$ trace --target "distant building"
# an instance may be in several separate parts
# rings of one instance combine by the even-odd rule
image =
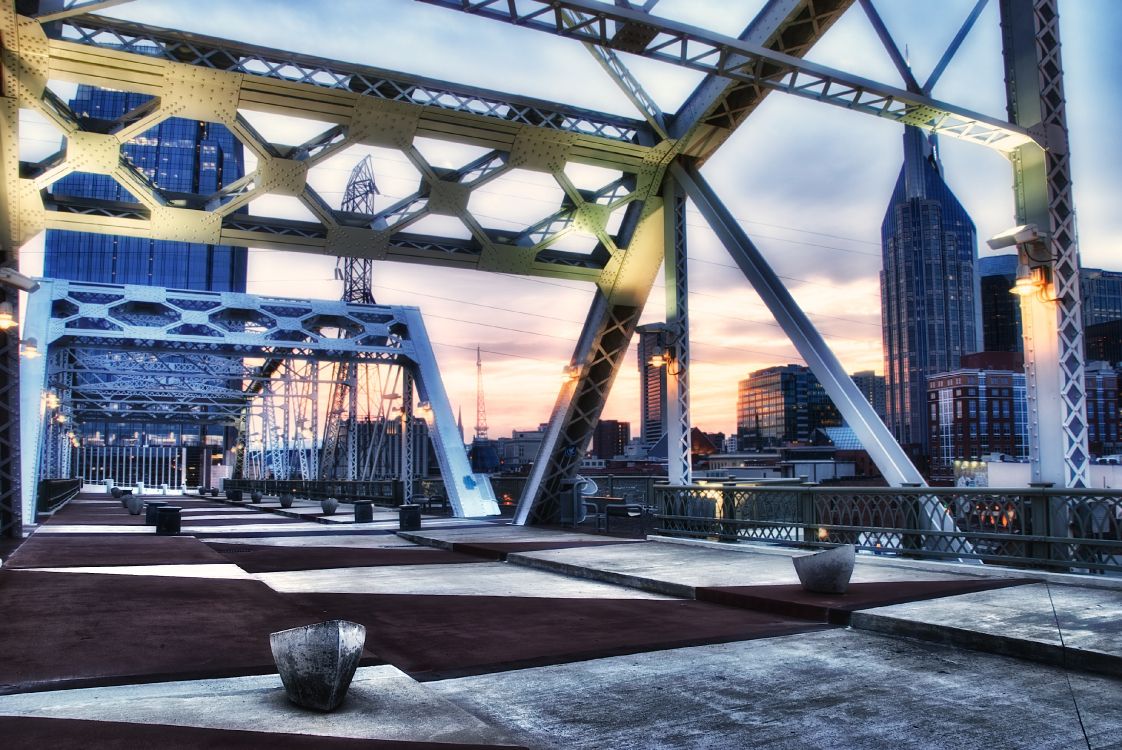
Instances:
[[[1114,367],[1122,366],[1122,319],[1090,325],[1085,328],[1084,337],[1086,360],[1090,362],[1097,361],[1110,363]]]
[[[1122,319],[1122,272],[1090,268],[1080,268],[1080,281],[1083,322],[1085,328]]]
[[[943,179],[934,140],[915,127],[904,128],[904,162],[882,224],[883,269],[881,274],[882,330],[885,363],[887,424],[905,450],[917,458],[928,456],[927,389],[929,376],[959,368],[961,355],[978,350],[980,333],[977,323],[975,265],[977,251],[975,225]]]
[[[630,423],[616,420],[609,420],[601,419],[598,423],[592,438],[591,456],[606,460],[624,456],[630,439],[631,432]]]
[[[983,350],[990,352],[1023,352],[1019,297],[1010,292],[1016,280],[1018,259],[1015,253],[978,258],[978,269],[983,337]]]
[[[886,419],[886,403],[885,376],[877,375],[871,370],[854,372],[851,377],[855,384],[869,402],[873,406],[876,413],[882,420]]]
[[[476,473],[493,473],[499,471],[502,466],[499,450],[498,440],[477,437],[471,442],[468,453],[472,471]]]
[[[518,472],[532,464],[537,455],[544,437],[547,425],[540,425],[536,430],[513,430],[510,438],[497,438],[496,443],[496,448],[501,467],[504,472]]]
[[[993,453],[1004,454],[1022,462],[1029,459],[1027,396],[1022,356],[1016,353],[983,352],[964,357],[960,369],[934,375],[929,380],[929,415],[933,451],[931,472],[933,480],[953,478],[954,460],[976,460]],[[1094,457],[1110,455],[1122,449],[1119,434],[1119,403],[1118,374],[1104,362],[1092,362],[1087,365],[1085,372],[1089,450]]]
[[[1118,335],[1122,328],[1122,272],[1083,267],[1080,271],[1081,305],[1084,330],[1085,357],[1087,361],[1122,362],[1122,338]],[[1009,293],[1015,281],[1018,261],[1015,253],[980,258],[979,269],[984,347],[986,351],[1023,351],[1019,301],[1017,297]]]
[[[1008,455],[1016,460],[1028,460],[1027,400],[1022,357],[1016,353],[983,352],[963,358],[963,367],[931,376],[928,380],[928,399],[932,479],[948,481],[954,478],[954,460],[977,460],[986,455],[996,453]]]
[[[809,443],[818,428],[842,424],[839,413],[816,378],[807,367],[791,364],[763,369],[752,373],[747,379],[739,382],[737,405],[737,438],[741,450],[780,446],[792,443]]]
[[[660,364],[652,364],[652,360],[662,356],[665,352],[665,327],[662,323],[637,326],[636,333],[638,340],[638,364],[640,379],[640,440],[644,448],[648,450],[656,444],[664,434],[663,418],[666,402],[666,367]]]
[[[1099,457],[1117,453],[1122,450],[1122,443],[1119,439],[1119,374],[1105,362],[1089,362],[1085,369],[1086,404],[1088,429],[1088,450],[1094,456]]]

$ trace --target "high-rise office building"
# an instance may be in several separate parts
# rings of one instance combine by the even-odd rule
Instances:
[[[664,431],[663,415],[666,407],[667,378],[666,368],[660,359],[665,353],[665,326],[661,324],[649,324],[636,327],[636,333],[638,340],[638,364],[640,379],[640,440],[643,448],[649,450],[663,437]]]
[[[88,282],[153,285],[174,288],[220,291],[245,291],[247,254],[246,248],[51,230],[47,232],[44,276]],[[123,144],[123,156],[146,178],[170,196],[183,195],[207,196],[244,175],[243,147],[223,125],[171,118]],[[109,124],[150,100],[147,95],[99,89],[82,84],[69,106],[81,120]],[[107,175],[73,173],[56,182],[51,191],[56,197],[74,196],[109,201],[137,202],[128,191]]]
[[[979,331],[977,326],[975,260],[977,255],[975,226],[943,179],[934,140],[916,128],[907,127],[904,136],[904,162],[882,225],[883,270],[881,274],[882,328],[885,362],[887,423],[901,445],[917,458],[928,456],[929,445],[927,395],[927,376],[957,368],[962,355],[979,350]]]
[[[877,375],[871,370],[855,372],[850,376],[857,387],[873,407],[875,412],[883,421],[886,417],[886,395],[885,376]]]
[[[247,249],[226,246],[49,230],[45,242],[44,273],[45,277],[100,283],[151,285],[184,289],[245,292],[246,287]],[[191,200],[191,196],[208,196],[244,175],[243,148],[230,131],[222,125],[172,117],[122,145],[123,156],[136,170],[172,200]],[[179,445],[188,449],[186,484],[208,484],[210,458],[203,458],[202,445],[208,445],[207,453],[229,446],[233,431],[217,424],[202,428],[193,425],[96,422],[75,425],[84,446],[140,451],[141,446],[169,449]],[[81,85],[69,104],[76,116],[96,130],[107,130],[115,121],[151,100],[149,96]],[[102,201],[136,203],[136,198],[109,176],[78,172],[67,175],[52,186],[52,194],[62,202],[69,196]]]
[[[609,460],[624,455],[631,438],[630,423],[613,420],[600,419],[593,434],[591,452],[592,456],[600,459]]]
[[[983,350],[989,352],[1023,352],[1019,297],[1010,292],[1016,280],[1018,261],[1016,253],[1012,253],[978,258],[978,270],[983,338]]]
[[[737,436],[740,449],[745,450],[773,447],[798,442],[809,443],[818,428],[842,425],[840,414],[813,373],[805,366],[790,364],[767,368],[750,373],[749,377],[738,384],[737,414]]]

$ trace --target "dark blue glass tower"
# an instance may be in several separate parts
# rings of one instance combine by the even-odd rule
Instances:
[[[100,283],[153,285],[181,289],[245,292],[248,254],[245,248],[111,235],[48,230],[45,244],[44,277]],[[124,144],[122,150],[127,159],[154,184],[170,196],[207,196],[244,175],[243,148],[230,131],[220,124],[170,118]],[[142,445],[197,445],[204,441],[220,447],[224,428],[214,425],[204,428],[205,438],[194,425],[92,422],[78,425],[76,431],[91,445],[137,446]],[[88,129],[106,133],[116,120],[152,99],[148,95],[106,90],[81,84],[69,106]],[[89,198],[112,202],[136,203],[137,199],[109,176],[73,172],[52,185],[53,195]]]
[[[944,181],[934,141],[917,128],[908,127],[904,136],[904,163],[882,225],[883,269],[881,275],[882,329],[885,363],[887,424],[903,447],[916,457],[929,456],[927,376],[959,368],[961,356],[979,350],[979,327],[976,308],[977,288],[974,270],[977,254],[976,231],[972,221]]]
[[[171,288],[245,292],[247,256],[246,248],[86,233],[47,231],[44,275],[52,278],[105,283],[157,285]],[[218,124],[170,118],[123,145],[123,152],[133,165],[157,186],[166,192],[207,196],[244,175],[243,148],[227,128]],[[147,95],[99,89],[82,85],[70,105],[77,116],[87,122],[109,124],[151,99]],[[53,194],[133,203],[137,200],[109,176],[73,172],[52,186]]]

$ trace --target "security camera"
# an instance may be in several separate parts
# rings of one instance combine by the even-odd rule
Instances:
[[[1043,238],[1034,223],[1011,228],[987,240],[987,245],[992,249],[996,250],[1017,245],[1030,244]]]
[[[0,268],[0,283],[10,286],[22,291],[30,293],[38,290],[40,285],[31,278],[11,268]]]

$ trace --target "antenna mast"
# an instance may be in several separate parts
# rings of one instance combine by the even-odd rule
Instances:
[[[477,346],[477,415],[475,429],[475,439],[480,440],[486,440],[488,437],[488,430],[483,386],[482,371],[481,350]]]

